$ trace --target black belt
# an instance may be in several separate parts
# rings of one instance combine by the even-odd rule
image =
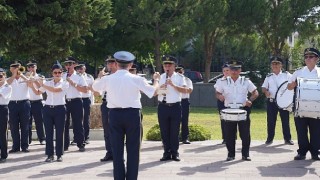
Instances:
[[[182,100],[188,100],[190,98],[182,98]]]
[[[82,97],[82,99],[91,99],[88,97]]]
[[[81,100],[83,98],[66,98],[66,101],[70,101],[68,102],[76,100]]]
[[[9,105],[4,104],[0,104],[0,107],[7,107]]]
[[[52,108],[56,108],[64,106],[65,105],[45,105],[45,107]]]
[[[23,103],[29,101],[28,99],[23,99],[25,100],[10,100],[10,102],[17,103]]]
[[[160,101],[159,100],[159,104],[171,107],[172,106],[176,105],[180,105],[181,103],[180,102],[170,103],[164,103]]]
[[[30,103],[42,102],[42,99],[38,99],[40,100],[30,100]]]

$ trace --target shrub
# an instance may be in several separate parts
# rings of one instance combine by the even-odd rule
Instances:
[[[210,139],[210,132],[202,126],[192,124],[194,125],[189,125],[189,140],[192,141],[202,141]],[[147,140],[156,141],[161,141],[161,139],[160,128],[158,124],[156,124],[147,132],[146,137]]]

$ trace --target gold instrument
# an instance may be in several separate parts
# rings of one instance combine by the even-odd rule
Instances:
[[[18,73],[19,74],[23,74],[25,72],[26,68],[23,66],[19,66]]]

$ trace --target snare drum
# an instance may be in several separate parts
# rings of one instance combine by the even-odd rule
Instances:
[[[245,110],[239,109],[235,109],[227,108],[229,109],[225,109],[221,110],[221,119],[228,121],[243,121],[247,119],[247,112]]]
[[[295,102],[295,106],[296,108],[295,113],[295,117],[300,117],[315,118],[319,119],[320,117],[320,79],[310,79],[298,78],[297,81],[297,90],[296,92],[297,94]]]

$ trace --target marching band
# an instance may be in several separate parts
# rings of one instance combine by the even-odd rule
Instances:
[[[129,52],[119,51],[105,61],[107,67],[102,67],[98,76],[95,80],[92,76],[86,73],[85,63],[78,63],[77,59],[69,56],[64,63],[65,74],[60,63],[54,64],[51,69],[52,78],[45,78],[37,74],[36,69],[37,65],[35,61],[30,61],[27,65],[28,73],[24,73],[25,69],[19,61],[13,62],[10,66],[11,76],[7,78],[5,71],[0,67],[0,144],[1,154],[0,163],[5,163],[9,153],[23,152],[28,153],[32,137],[30,131],[33,118],[35,122],[37,135],[40,144],[45,145],[46,162],[54,162],[56,153],[56,162],[63,162],[62,156],[68,149],[70,142],[69,127],[72,119],[74,137],[73,141],[78,147],[80,152],[85,152],[85,145],[89,144],[90,106],[94,101],[93,97],[98,94],[102,96],[101,114],[104,131],[106,154],[100,161],[113,161],[115,179],[137,179],[138,175],[141,135],[141,91],[151,98],[157,95],[158,103],[158,119],[164,152],[160,162],[169,160],[180,161],[179,151],[179,138],[180,124],[182,120],[182,101],[186,101],[185,121],[183,125],[183,144],[190,144],[189,139],[188,122],[189,102],[188,98],[193,88],[184,76],[182,66],[176,69],[177,61],[173,56],[164,56],[162,60],[164,72],[161,76],[157,71],[153,76],[154,84],[149,86],[145,78],[130,73],[128,69],[132,67],[135,56]],[[271,58],[271,65],[272,73],[267,76],[262,86],[262,93],[267,97],[267,129],[268,135],[265,144],[269,145],[273,142],[276,120],[279,111],[281,119],[285,144],[294,145],[291,136],[289,125],[289,112],[293,111],[298,139],[298,153],[293,160],[304,160],[308,151],[310,151],[312,160],[320,160],[318,155],[320,147],[320,117],[319,110],[313,107],[320,107],[320,100],[314,101],[305,95],[311,92],[320,97],[318,86],[313,83],[320,83],[320,69],[316,66],[319,60],[320,52],[314,48],[307,48],[304,52],[305,66],[297,70],[292,74],[282,71],[282,60],[277,57]],[[235,143],[238,126],[242,142],[242,160],[251,161],[249,150],[251,141],[250,128],[250,114],[253,103],[259,94],[255,85],[247,78],[240,76],[243,63],[239,61],[230,61],[223,66],[226,72],[222,78],[217,81],[215,87],[221,121],[223,141],[227,149],[227,161],[235,160]],[[279,105],[280,101],[279,97],[289,91],[294,91],[290,104],[292,108],[284,108]],[[7,133],[8,122],[10,126],[12,141],[12,147],[8,152]],[[127,170],[124,163],[124,144],[126,144],[127,152]],[[42,94],[47,93],[44,102]],[[54,148],[54,138],[56,143]],[[286,87],[281,86],[285,83]],[[187,95],[182,97],[183,93]]]

